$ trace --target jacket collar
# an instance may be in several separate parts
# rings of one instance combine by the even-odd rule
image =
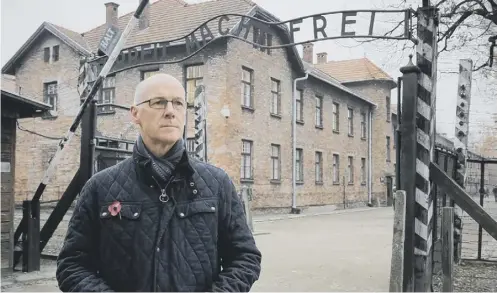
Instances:
[[[186,148],[183,152],[182,156],[173,173],[173,176],[178,179],[183,178],[190,178],[194,175],[195,171],[192,160],[189,157]],[[134,150],[132,156],[134,164],[138,168],[140,175],[148,174],[151,170],[151,161],[146,159],[141,158],[139,154]],[[143,178],[147,181],[152,178]]]

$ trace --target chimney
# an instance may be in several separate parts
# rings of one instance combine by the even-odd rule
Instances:
[[[303,44],[303,60],[308,63],[313,64],[313,43],[307,43]]]
[[[325,52],[320,52],[322,53],[317,53],[317,64],[323,64],[327,63],[327,53]]]
[[[145,29],[149,27],[149,17],[150,11],[149,13],[150,7],[150,1],[145,7],[140,17],[139,22],[139,30],[141,30]],[[141,2],[141,0],[137,1],[140,2]]]
[[[109,3],[105,3],[106,9],[106,24],[109,25],[117,25],[118,19],[118,6],[120,5],[114,2],[107,2]]]

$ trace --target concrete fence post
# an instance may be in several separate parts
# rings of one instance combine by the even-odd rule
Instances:
[[[242,186],[241,191],[241,198],[244,206],[245,214],[248,226],[249,226],[252,232],[254,232],[253,221],[251,211],[251,193],[252,189],[246,186]]]
[[[392,254],[391,264],[390,283],[389,292],[402,292],[403,290],[404,257],[405,226],[406,216],[406,192],[402,190],[397,190],[394,196],[394,220],[393,231]]]
[[[441,227],[442,241],[442,262],[443,284],[443,292],[453,292],[453,275],[454,253],[454,207],[444,207],[442,210],[442,223]]]

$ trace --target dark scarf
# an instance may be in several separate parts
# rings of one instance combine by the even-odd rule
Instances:
[[[153,173],[164,182],[168,182],[170,179],[177,165],[180,161],[183,155],[185,148],[185,144],[183,139],[178,140],[168,152],[162,157],[158,158],[148,150],[143,141],[141,136],[139,136],[135,145],[134,148],[140,159],[148,163],[149,162],[152,168]]]

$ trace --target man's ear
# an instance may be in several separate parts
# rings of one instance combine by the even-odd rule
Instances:
[[[131,118],[133,123],[138,124],[139,124],[140,118],[139,120],[138,109],[136,106],[131,106],[130,109]]]

